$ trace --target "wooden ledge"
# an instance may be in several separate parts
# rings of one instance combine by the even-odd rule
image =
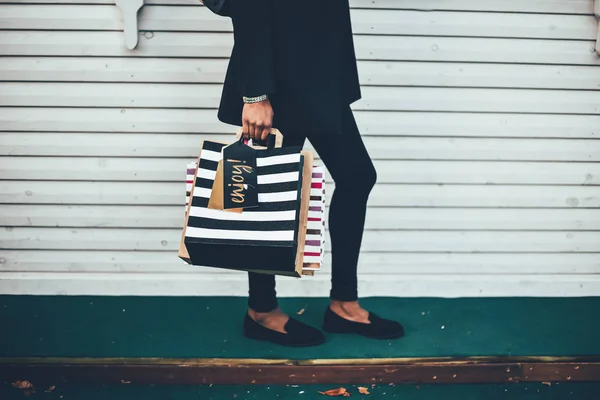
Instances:
[[[28,380],[33,382],[64,383],[145,384],[314,384],[465,383],[562,382],[600,381],[600,357],[472,357],[468,358],[405,358],[371,359],[297,360],[232,359],[124,358],[0,358],[0,375],[11,381]]]

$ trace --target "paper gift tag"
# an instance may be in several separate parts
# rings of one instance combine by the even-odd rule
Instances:
[[[224,205],[223,172],[223,162],[222,160],[218,162],[217,171],[215,177],[209,200],[208,207],[209,209],[220,210],[230,212],[242,213],[243,209],[239,208],[224,209]]]
[[[228,209],[241,208],[245,209],[258,207],[257,159],[255,150],[239,141],[223,148],[223,209]]]

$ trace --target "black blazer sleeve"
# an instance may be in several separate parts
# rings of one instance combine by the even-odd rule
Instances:
[[[276,92],[274,62],[273,25],[273,0],[231,0],[230,11],[234,29],[235,46],[239,53],[241,63],[240,74],[242,95],[249,97],[259,96],[265,94],[269,95]]]

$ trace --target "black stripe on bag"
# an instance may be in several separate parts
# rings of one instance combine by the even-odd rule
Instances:
[[[292,181],[290,182],[277,183],[269,184],[265,184],[259,185],[258,189],[259,193],[275,193],[293,191],[297,190],[297,181]],[[197,178],[196,181],[195,187],[200,188],[212,190],[214,182],[215,181],[203,178]]]
[[[246,209],[242,212],[259,212],[286,211],[295,210],[299,204],[299,200],[293,200],[291,201],[275,202],[263,203],[259,203],[259,207],[256,208]]]
[[[279,183],[269,184],[263,184],[258,186],[259,194],[263,194],[283,192],[295,191],[298,185],[297,181],[292,181],[290,182]]]
[[[222,220],[190,216],[188,220],[188,226],[192,227],[219,230],[233,231],[231,230],[246,231],[264,232],[271,231],[290,231],[294,230],[296,224],[295,220],[287,221],[244,221]]]
[[[284,155],[300,153],[302,149],[302,147],[295,146],[297,147],[290,147],[267,149],[262,149],[257,152],[257,157],[260,158],[270,157],[274,155]],[[221,152],[224,147],[229,145],[210,141],[205,141],[203,144],[202,149],[205,150],[217,152]]]
[[[293,163],[277,164],[274,165],[258,167],[257,169],[259,175],[266,175],[286,173],[293,172],[297,172],[299,169],[299,165],[298,161]],[[207,170],[213,172],[217,172],[218,162],[213,161],[204,159],[200,161],[199,169]]]
[[[214,182],[214,180],[203,178],[198,177],[196,178],[195,187],[199,188],[212,189]]]
[[[296,210],[298,203],[297,199],[296,201],[273,202],[267,203],[260,203],[258,208],[246,209],[242,212],[264,212],[281,211],[285,211]],[[200,197],[192,197],[192,207],[208,208],[209,199]]]
[[[299,179],[296,183],[297,187],[297,197],[298,201],[295,202],[296,206],[296,214],[294,232],[294,243],[296,246],[296,252],[301,251],[297,248],[300,226],[300,221],[301,201],[302,187],[304,179],[304,168],[305,158],[302,154],[300,157],[299,170]]]
[[[192,197],[192,199],[191,203],[192,207],[207,208],[208,208],[209,199],[208,198],[196,197]]]
[[[200,162],[198,169],[202,169],[209,170],[213,172],[217,172],[218,162],[213,161],[206,159],[201,159]]]
[[[187,237],[186,235],[185,242],[186,244],[190,243],[191,244],[197,243],[219,245],[236,246],[231,249],[238,253],[244,253],[244,250],[237,246],[259,247],[290,247],[294,246],[294,241],[260,241],[250,240],[228,239],[219,239],[203,238]],[[260,268],[258,266],[252,269]]]
[[[217,152],[221,153],[222,149],[222,148],[226,146],[226,144],[218,143],[210,141],[204,141],[203,144],[202,149]]]
[[[262,175],[278,174],[282,173],[297,172],[299,171],[299,165],[298,161],[293,163],[289,163],[272,165],[268,166],[262,166],[257,168],[259,176]]]

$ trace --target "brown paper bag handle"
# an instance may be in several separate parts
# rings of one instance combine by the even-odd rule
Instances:
[[[272,128],[270,134],[275,136],[275,148],[281,148],[283,145],[283,136],[281,132],[277,129],[276,128]],[[236,136],[236,140],[237,140],[241,139],[242,135],[242,129],[241,129],[237,132]]]

